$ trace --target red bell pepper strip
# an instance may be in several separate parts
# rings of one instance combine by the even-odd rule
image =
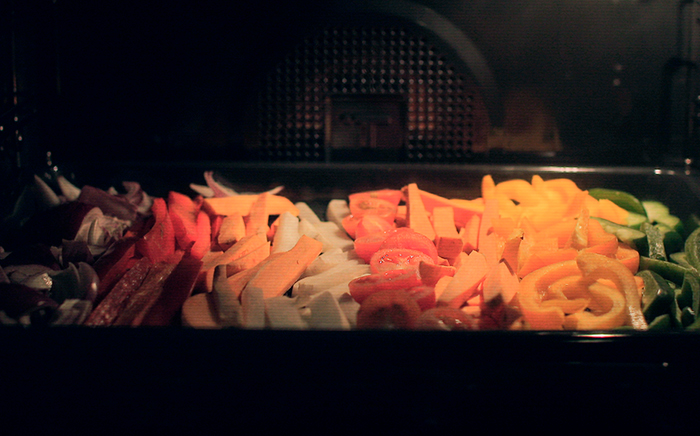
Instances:
[[[169,215],[167,205],[164,199],[160,198],[155,198],[151,209],[153,216],[153,225],[149,231],[137,242],[137,248],[140,253],[150,259],[154,264],[165,261],[175,253],[175,236],[172,222]]]
[[[163,285],[163,291],[155,302],[151,307],[143,318],[141,325],[148,326],[165,326],[172,325],[177,318],[178,313],[184,303],[191,295],[198,277],[200,269],[202,265],[202,260],[186,254],[165,281]]]

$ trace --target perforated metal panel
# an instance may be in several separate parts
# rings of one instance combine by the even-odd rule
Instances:
[[[258,95],[256,129],[249,146],[254,156],[267,160],[315,161],[336,160],[338,149],[343,149],[342,160],[371,160],[375,157],[414,162],[460,162],[486,150],[489,127],[488,115],[479,90],[470,79],[468,72],[458,71],[427,37],[399,27],[332,27],[305,39],[269,73]],[[386,103],[388,96],[398,103],[378,121],[376,115],[359,114],[353,121],[358,124],[356,144],[348,146],[348,136],[338,140],[338,115],[346,122],[350,116],[336,113],[334,102],[353,100],[372,106],[372,98]],[[387,154],[370,153],[380,149],[393,151]],[[375,121],[366,121],[374,116]]]

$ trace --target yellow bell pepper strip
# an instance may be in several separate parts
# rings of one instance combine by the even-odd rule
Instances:
[[[641,303],[638,294],[637,284],[631,271],[620,262],[615,259],[595,253],[583,252],[577,258],[576,263],[581,270],[584,276],[591,280],[606,279],[612,281],[620,292],[621,291],[625,298],[625,311],[629,325],[638,330],[646,330],[648,326],[641,309]]]
[[[638,282],[627,267],[615,259],[595,253],[581,251],[575,260],[558,262],[533,271],[521,280],[517,297],[518,305],[530,329],[541,330],[586,329],[608,329],[626,324],[643,331],[648,327],[641,311]]]
[[[564,325],[565,329],[576,330],[601,330],[610,329],[622,326],[625,322],[626,318],[625,305],[625,298],[616,287],[607,286],[598,282],[594,282],[588,289],[596,303],[601,307],[601,313],[597,313],[593,311],[582,311],[573,313],[566,318]]]
[[[542,303],[547,295],[548,287],[559,280],[571,276],[580,276],[581,273],[575,260],[569,260],[552,264],[536,270],[522,278],[517,295],[517,300],[521,311],[530,329],[539,330],[563,330],[566,315],[562,307],[550,304],[543,307]]]

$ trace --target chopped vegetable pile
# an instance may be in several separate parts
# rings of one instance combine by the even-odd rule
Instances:
[[[307,203],[289,201],[280,187],[268,192],[241,194],[207,171],[204,185],[191,184],[193,194],[172,191],[164,198],[148,196],[136,182],[124,182],[125,193],[88,186],[78,188],[59,175],[55,189],[37,176],[3,224],[17,227],[0,246],[0,325],[175,326],[198,328],[497,330],[608,330],[616,328],[694,330],[700,329],[700,228],[695,219],[684,222],[659,201],[640,200],[629,193],[594,186],[586,191],[567,178],[495,181],[491,176],[482,177],[480,198],[466,199],[445,198],[411,183],[405,186],[353,193],[346,198],[330,200],[322,218]]]

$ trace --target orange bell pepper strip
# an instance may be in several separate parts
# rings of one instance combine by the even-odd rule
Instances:
[[[640,255],[638,251],[622,243],[618,243],[618,247],[614,256],[614,257],[624,265],[635,275],[639,270],[640,260]]]

